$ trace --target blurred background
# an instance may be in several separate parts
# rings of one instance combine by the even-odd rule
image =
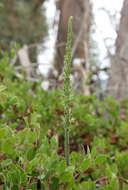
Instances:
[[[63,85],[63,64],[67,30],[67,24],[69,16],[73,16],[73,45],[72,52],[73,56],[72,67],[72,74],[71,79],[76,93],[81,93],[87,95],[95,93],[98,98],[102,99],[107,96],[111,95],[118,99],[128,98],[128,52],[128,0],[67,0],[6,0],[0,0],[0,58],[7,52],[11,52],[14,48],[16,55],[10,58],[10,64],[14,65],[16,69],[16,77],[22,77],[21,71],[24,67],[26,80],[35,81],[42,80],[41,85],[44,90],[53,90]]]

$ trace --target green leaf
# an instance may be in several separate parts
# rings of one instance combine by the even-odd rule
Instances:
[[[1,165],[2,167],[6,167],[11,165],[13,163],[11,159],[9,159],[1,161]]]
[[[5,138],[5,137],[9,136],[9,132],[10,133],[7,126],[0,126],[0,140]]]
[[[105,164],[107,161],[107,156],[105,155],[98,155],[95,161],[95,164],[98,165]]]
[[[90,161],[88,160],[84,160],[82,164],[81,163],[81,168],[83,171],[87,170],[90,166]]]
[[[65,183],[70,182],[70,184],[73,180],[73,172],[71,170],[65,169],[67,170],[63,173],[62,174],[60,180],[61,182]]]
[[[9,154],[7,155],[11,155],[14,154],[15,150],[14,147],[14,143],[12,138],[11,138],[9,139],[8,139],[2,142],[2,150],[3,152]]]
[[[32,148],[31,148],[27,150],[27,158],[28,160],[32,160],[34,157],[36,153],[36,150]]]
[[[96,186],[95,183],[90,180],[89,181],[81,183],[79,186],[79,190],[96,190]]]
[[[40,161],[40,159],[38,158],[34,158],[34,159],[30,161],[27,165],[27,169],[30,171],[31,171],[36,167],[39,165]]]
[[[50,187],[51,190],[55,190],[59,189],[59,178],[56,177],[52,177]]]
[[[0,93],[4,91],[6,88],[6,86],[2,85],[0,85]]]

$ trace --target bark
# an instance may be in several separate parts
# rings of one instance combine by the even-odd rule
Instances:
[[[128,0],[124,0],[123,9],[122,7],[120,23],[119,28],[118,34],[116,42],[116,49],[115,54],[112,60],[111,68],[110,73],[110,78],[108,86],[108,94],[114,96],[117,100],[128,98]]]
[[[27,77],[31,77],[32,70],[31,67],[31,62],[29,58],[28,48],[27,45],[24,45],[23,48],[20,49],[18,53],[19,62],[23,68]]]
[[[89,36],[91,21],[91,8],[90,1],[88,0],[59,0],[57,3],[57,7],[60,11],[59,27],[58,31],[57,40],[56,46],[57,46],[55,63],[55,67],[59,74],[59,77],[62,73],[63,69],[64,54],[66,42],[67,30],[67,26],[68,20],[70,16],[73,16],[73,63],[77,60],[78,63],[76,67],[74,67],[74,73],[75,73],[74,77],[75,83],[77,87],[76,91],[89,94],[88,93],[90,92],[86,89],[85,91],[85,81],[87,69],[87,64],[88,54],[89,40]]]
[[[35,1],[34,11],[38,10],[38,7],[39,9],[46,0],[35,0],[34,3]]]

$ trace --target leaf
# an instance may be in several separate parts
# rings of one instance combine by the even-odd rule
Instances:
[[[105,155],[98,155],[95,161],[96,165],[101,165],[106,163],[107,161],[107,156]]]
[[[13,142],[14,144],[13,139],[13,138],[9,138],[11,139],[8,139],[2,142],[2,151],[5,153],[10,154],[8,155],[13,154],[14,154],[15,151],[14,146]]]
[[[4,167],[10,166],[12,164],[12,160],[10,159],[5,160],[1,161],[1,166]]]
[[[79,190],[96,190],[96,186],[95,183],[90,180],[89,181],[81,183],[79,186]]]
[[[5,138],[5,137],[9,136],[9,131],[7,127],[5,126],[6,127],[2,127],[4,126],[0,127],[0,140]]]
[[[27,158],[28,160],[32,160],[34,157],[36,153],[36,150],[32,148],[31,148],[27,150]]]
[[[81,169],[85,171],[86,170],[88,169],[90,165],[90,161],[88,160],[84,160],[81,166]]]
[[[27,165],[27,169],[30,171],[31,171],[36,167],[38,166],[40,162],[39,158],[34,158],[34,159],[30,161]]]
[[[59,178],[56,177],[52,177],[50,187],[51,190],[54,190],[59,189]]]
[[[2,85],[0,85],[0,93],[4,91],[6,88],[6,86]]]
[[[66,183],[68,182],[72,182],[73,178],[73,172],[72,171],[67,169],[63,174],[62,172],[61,179],[60,177],[61,182]]]

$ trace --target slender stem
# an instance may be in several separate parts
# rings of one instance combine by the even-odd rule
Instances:
[[[69,130],[67,129],[65,129],[65,152],[66,162],[69,167],[69,154],[70,150],[69,137]]]
[[[67,42],[66,47],[64,59],[64,87],[63,91],[64,109],[64,123],[65,137],[65,141],[64,145],[65,151],[65,156],[67,165],[69,165],[69,154],[70,150],[69,135],[69,131],[71,119],[71,110],[70,106],[71,102],[71,91],[70,78],[71,72],[72,56],[72,17],[69,18],[68,27]]]

